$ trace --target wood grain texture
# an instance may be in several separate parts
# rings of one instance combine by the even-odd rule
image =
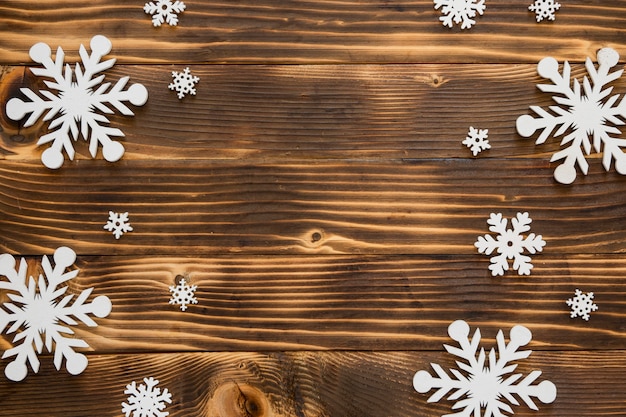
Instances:
[[[480,328],[485,338],[494,338],[499,329],[509,329],[518,323],[528,326],[534,334],[534,348],[542,350],[586,350],[619,349],[626,343],[626,258],[622,256],[592,256],[538,257],[532,276],[520,277],[512,274],[493,278],[487,269],[488,259],[480,256],[267,256],[249,257],[238,255],[229,257],[79,257],[76,266],[81,272],[71,283],[69,293],[78,294],[86,288],[95,288],[92,296],[105,295],[112,299],[113,311],[106,319],[97,319],[98,327],[74,326],[77,337],[86,340],[95,352],[213,351],[326,350],[438,350],[448,339],[447,327],[454,320],[463,319]],[[598,309],[587,322],[579,318],[572,319],[565,300],[573,297],[576,288],[594,292]],[[178,306],[169,304],[169,287],[177,284],[181,276],[198,287],[196,293],[197,303],[183,312]],[[29,275],[38,276],[41,257],[31,257]],[[10,348],[8,338],[0,347]]]
[[[458,159],[392,162],[326,161],[274,164],[208,161],[121,161],[112,165],[102,161],[78,163],[53,173],[39,163],[2,161],[0,167],[0,249],[19,254],[51,253],[59,245],[68,245],[81,254],[171,255],[202,254],[476,254],[476,237],[488,233],[487,220],[491,212],[500,212],[509,219],[519,212],[529,212],[533,221],[532,230],[548,242],[544,252],[551,254],[578,254],[625,253],[626,211],[622,198],[626,184],[622,176],[593,164],[589,175],[570,188],[555,184],[550,167],[543,161],[515,159],[493,161],[485,159],[468,160]],[[110,210],[129,213],[134,230],[117,241],[104,228]]]
[[[67,417],[93,415],[104,417],[121,415],[121,403],[128,400],[123,390],[130,381],[142,382],[142,377],[151,376],[159,380],[159,387],[166,388],[172,393],[172,403],[166,409],[171,417],[237,417],[338,416],[349,417],[412,416],[437,417],[450,412],[453,402],[443,400],[437,403],[427,403],[428,394],[420,394],[412,389],[412,377],[417,370],[430,370],[430,363],[439,363],[446,369],[457,367],[442,348],[436,352],[305,352],[235,353],[225,352],[184,354],[178,353],[154,355],[95,355],[90,358],[89,368],[80,379],[56,372],[44,363],[38,375],[31,375],[21,384],[10,384],[0,378],[0,391],[4,392],[0,415]],[[535,350],[529,359],[520,362],[516,372],[527,374],[533,370],[542,370],[539,380],[550,380],[557,386],[558,396],[555,402],[549,405],[538,403],[539,411],[531,411],[523,404],[514,408],[515,416],[621,416],[626,407],[624,373],[626,360],[623,351],[543,352]]]
[[[472,158],[472,154],[461,142],[466,137],[469,126],[488,130],[492,149],[480,153],[480,158],[541,158],[547,161],[559,148],[560,139],[553,139],[540,146],[516,133],[515,123],[519,116],[531,113],[529,106],[536,105],[546,108],[554,103],[550,95],[542,93],[535,85],[546,81],[537,75],[536,65],[503,64],[499,65],[358,65],[239,66],[235,65],[192,66],[192,72],[200,77],[197,95],[180,100],[168,87],[172,70],[183,71],[177,66],[117,66],[107,74],[107,80],[114,82],[123,76],[130,75],[131,82],[144,84],[149,89],[149,101],[145,106],[133,109],[137,114],[133,117],[111,115],[111,124],[121,129],[126,136],[121,141],[127,150],[124,159],[222,159],[241,160],[285,158],[320,159]],[[19,160],[37,160],[48,145],[36,147],[38,138],[48,132],[48,123],[40,122],[28,128],[4,116],[4,107],[0,119],[0,158]],[[0,81],[0,97],[6,102],[13,97],[25,99],[18,88],[45,89],[42,83],[22,67],[12,67]],[[76,143],[77,159],[90,159],[87,142],[81,139]],[[626,76],[611,84],[617,94],[626,94]],[[584,64],[572,64],[572,76],[582,78],[585,74]]]
[[[496,0],[489,1],[485,13],[471,30],[443,27],[431,0],[365,1],[288,0],[202,1],[187,1],[178,26],[153,28],[150,17],[142,11],[143,2],[135,4],[120,0],[106,0],[88,3],[71,0],[59,5],[58,1],[5,0],[0,6],[0,61],[9,64],[29,62],[28,51],[33,44],[44,40],[54,47],[61,44],[73,60],[80,45],[99,32],[113,39],[115,56],[124,62],[145,63],[345,63],[388,62],[401,63],[432,62],[451,63],[536,62],[547,54],[563,59],[577,60],[604,46],[616,47],[622,54],[626,52],[625,34],[626,2],[621,0],[604,1],[570,0],[557,12],[557,23],[536,22],[534,13],[528,11],[528,2]]]

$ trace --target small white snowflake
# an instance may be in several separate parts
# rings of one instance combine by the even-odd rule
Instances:
[[[626,147],[626,140],[616,137],[622,133],[616,126],[623,125],[626,118],[626,100],[622,99],[618,105],[619,93],[610,97],[613,87],[607,85],[621,77],[623,70],[610,72],[611,68],[618,64],[619,54],[611,48],[603,48],[596,54],[599,65],[597,70],[590,58],[586,59],[586,68],[590,78],[584,77],[581,84],[576,78],[571,84],[571,68],[566,60],[563,65],[563,72],[559,74],[559,65],[556,59],[550,57],[542,59],[537,66],[538,75],[551,81],[551,84],[541,84],[537,86],[541,91],[556,94],[552,98],[560,106],[550,106],[548,111],[536,105],[529,108],[540,117],[535,118],[530,115],[523,115],[517,118],[517,131],[521,136],[530,137],[537,131],[542,131],[535,143],[543,144],[556,128],[559,127],[553,136],[557,137],[569,132],[561,141],[561,145],[569,145],[552,156],[550,162],[564,160],[554,171],[554,177],[559,183],[570,184],[576,179],[576,165],[586,175],[589,167],[582,150],[588,155],[593,147],[598,154],[603,150],[602,164],[607,172],[610,168],[611,164],[614,159],[616,171],[622,175],[626,175],[626,157],[621,148]]]
[[[182,311],[186,310],[188,304],[197,304],[197,300],[194,295],[194,293],[197,289],[197,285],[188,285],[185,279],[183,277],[177,286],[170,286],[169,289],[172,294],[169,304],[179,304]]]
[[[41,90],[39,95],[28,88],[19,89],[30,101],[25,101],[20,98],[13,98],[7,103],[6,110],[8,117],[14,120],[20,120],[30,113],[30,116],[24,124],[25,127],[33,125],[46,110],[43,120],[48,121],[54,118],[49,125],[49,129],[57,129],[39,138],[37,145],[53,142],[51,146],[42,153],[41,159],[45,166],[51,169],[61,168],[64,161],[62,151],[66,152],[69,159],[73,160],[75,152],[71,139],[77,140],[80,135],[86,140],[90,140],[89,149],[91,156],[95,158],[100,143],[104,159],[110,162],[118,161],[124,155],[124,148],[122,144],[111,139],[111,137],[124,137],[123,132],[119,129],[106,126],[109,121],[102,113],[109,114],[114,113],[111,106],[127,117],[134,114],[123,102],[129,102],[136,106],[141,106],[147,101],[148,91],[142,84],[133,84],[126,91],[124,88],[129,80],[128,76],[119,79],[115,85],[109,89],[111,82],[102,83],[106,75],[100,73],[114,65],[115,59],[101,61],[102,57],[110,52],[112,46],[109,39],[101,35],[92,37],[90,44],[91,54],[81,44],[79,52],[84,67],[76,63],[74,69],[68,64],[64,64],[64,52],[60,46],[57,50],[55,61],[51,60],[51,48],[46,43],[36,43],[30,50],[30,56],[33,61],[42,64],[44,68],[31,68],[31,73],[45,78],[44,83],[50,90]]]
[[[109,211],[109,218],[107,222],[103,228],[112,232],[116,239],[119,239],[123,234],[128,232],[133,231],[133,229],[129,221],[129,215],[127,211],[121,214]]]
[[[555,20],[555,15],[556,11],[560,9],[560,4],[553,0],[536,0],[533,4],[529,6],[529,10],[536,13],[536,18],[537,22],[541,21],[545,18],[551,20]]]
[[[186,67],[183,72],[172,71],[173,82],[169,84],[169,89],[174,90],[178,92],[178,98],[181,99],[187,94],[195,95],[196,91],[194,87],[196,83],[200,81],[199,77],[191,75],[189,67]]]
[[[453,27],[453,23],[457,24],[461,23],[461,29],[469,29],[477,22],[473,19],[477,14],[482,15],[486,7],[485,4],[485,0],[434,0],[434,7],[437,11],[441,6],[441,11],[443,15],[439,19],[443,24],[444,26]]]
[[[178,22],[178,14],[184,11],[186,7],[182,1],[174,1],[173,4],[171,0],[156,0],[156,2],[151,1],[145,4],[143,9],[146,14],[152,15],[152,20],[153,26],[157,27],[161,26],[164,22],[172,26],[176,26]]]
[[[128,403],[122,402],[122,411],[126,417],[130,417],[132,412],[132,417],[165,417],[169,415],[169,412],[163,411],[166,407],[165,403],[172,404],[171,395],[166,387],[161,393],[161,388],[155,387],[160,382],[152,377],[142,379],[146,384],[139,384],[139,388],[134,381],[127,385],[124,393],[129,395],[127,399]]]
[[[59,285],[77,276],[79,270],[64,271],[75,262],[76,253],[68,247],[58,247],[54,254],[54,269],[45,255],[42,259],[42,266],[45,276],[40,274],[38,280],[32,277],[26,278],[28,264],[22,259],[18,270],[15,269],[16,259],[7,253],[0,256],[0,276],[6,277],[8,281],[0,281],[0,289],[8,290],[7,296],[12,302],[3,303],[4,309],[0,308],[0,333],[12,322],[6,333],[13,333],[22,328],[14,337],[13,342],[22,342],[4,352],[2,359],[15,356],[13,361],[6,366],[5,374],[9,380],[22,381],[28,373],[27,362],[36,374],[40,364],[37,354],[42,352],[44,345],[49,353],[54,352],[54,365],[58,371],[64,358],[67,371],[74,376],[84,371],[88,363],[87,357],[73,350],[78,347],[89,347],[85,341],[63,336],[75,333],[70,328],[61,324],[76,325],[77,320],[91,327],[98,325],[87,315],[91,314],[101,318],[109,314],[112,306],[108,296],[98,296],[89,303],[85,303],[94,288],[84,289],[71,305],[69,304],[74,295],[70,294],[58,299],[67,292],[68,287]]]
[[[505,341],[503,331],[499,331],[496,337],[498,352],[493,348],[489,351],[488,357],[489,361],[486,365],[486,354],[484,348],[478,349],[481,338],[480,330],[477,328],[470,342],[469,337],[470,327],[464,320],[457,320],[448,327],[449,336],[460,344],[460,348],[444,345],[446,352],[466,362],[457,359],[456,364],[465,374],[456,369],[450,369],[451,377],[439,364],[430,363],[437,377],[424,370],[418,371],[413,378],[414,389],[420,393],[425,393],[436,387],[437,391],[429,398],[427,402],[437,402],[452,390],[448,400],[456,401],[452,407],[453,410],[462,409],[462,411],[446,416],[471,417],[481,417],[481,410],[484,410],[483,417],[504,417],[503,412],[514,413],[510,404],[518,406],[517,396],[532,410],[538,409],[531,397],[536,398],[544,404],[553,402],[556,398],[556,386],[547,380],[533,386],[533,382],[541,375],[541,371],[535,370],[520,381],[522,374],[507,375],[514,371],[518,365],[514,361],[528,358],[533,351],[517,349],[526,345],[532,340],[532,333],[526,327],[518,325],[511,328],[508,345]]]
[[[571,307],[570,318],[580,317],[588,322],[590,316],[588,315],[592,312],[595,311],[599,308],[593,301],[594,296],[593,292],[585,293],[578,289],[575,289],[575,297],[566,300],[566,304]]]
[[[474,245],[478,249],[479,253],[483,253],[489,255],[495,250],[498,254],[490,259],[491,263],[489,267],[493,276],[502,275],[509,268],[508,260],[513,259],[513,269],[518,271],[518,275],[529,275],[533,267],[530,256],[523,255],[524,249],[532,254],[542,251],[543,247],[546,243],[541,236],[530,233],[525,239],[522,234],[530,230],[530,224],[532,220],[527,212],[523,213],[518,212],[515,218],[511,221],[513,228],[507,229],[507,219],[502,217],[501,213],[491,213],[490,218],[487,222],[490,225],[489,230],[499,235],[495,239],[490,235],[479,236]]]
[[[488,129],[475,129],[474,127],[470,126],[468,134],[464,141],[462,143],[468,147],[472,152],[474,157],[480,152],[491,148],[488,139]]]

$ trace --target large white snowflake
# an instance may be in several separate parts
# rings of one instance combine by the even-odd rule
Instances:
[[[615,136],[622,134],[616,126],[622,125],[626,116],[626,100],[622,99],[618,105],[619,94],[610,96],[613,87],[607,85],[621,76],[623,70],[610,71],[618,62],[619,54],[611,48],[603,48],[597,53],[598,69],[588,57],[585,65],[589,77],[585,76],[580,84],[577,78],[571,83],[571,69],[568,62],[564,61],[562,75],[559,71],[559,65],[555,58],[549,57],[542,59],[537,66],[538,74],[553,83],[537,85],[541,91],[555,94],[552,98],[559,106],[550,106],[548,111],[538,106],[531,106],[530,109],[540,117],[535,118],[530,115],[522,115],[517,120],[517,130],[520,135],[530,138],[537,130],[542,131],[535,144],[543,144],[554,130],[559,127],[553,136],[558,137],[568,132],[561,141],[561,146],[568,145],[552,156],[550,162],[564,160],[554,171],[554,177],[559,183],[570,184],[576,179],[576,165],[586,176],[588,169],[588,164],[585,158],[591,151],[593,143],[594,150],[599,153],[603,150],[602,162],[605,170],[609,171],[613,158],[618,173],[626,175],[626,157],[621,148],[626,146],[626,140]]]
[[[536,0],[533,4],[529,6],[529,10],[535,12],[537,22],[541,21],[545,18],[551,20],[555,20],[555,15],[556,11],[560,9],[560,4],[553,0]]]
[[[10,380],[21,381],[27,376],[27,362],[36,374],[40,364],[37,356],[45,345],[48,352],[54,352],[54,365],[58,371],[64,357],[67,371],[71,374],[76,375],[84,371],[88,363],[87,357],[73,350],[78,347],[89,347],[85,341],[64,336],[75,333],[70,328],[61,324],[76,325],[78,320],[91,327],[98,325],[87,315],[91,314],[101,318],[107,316],[111,310],[111,302],[107,296],[98,296],[89,303],[85,303],[94,288],[87,288],[70,304],[74,295],[70,294],[58,299],[66,293],[67,287],[60,285],[77,276],[78,270],[65,271],[75,262],[76,253],[68,247],[58,247],[54,254],[54,269],[45,255],[42,259],[42,266],[45,276],[40,274],[38,280],[32,277],[26,278],[28,264],[22,259],[18,270],[15,269],[16,259],[7,253],[0,256],[0,276],[6,277],[9,281],[0,281],[0,288],[8,291],[7,295],[11,302],[4,303],[0,311],[0,333],[8,327],[7,335],[20,330],[13,339],[14,347],[6,351],[1,358],[16,357],[5,369],[5,374]]]
[[[69,64],[64,64],[64,51],[59,47],[53,62],[51,48],[46,43],[38,43],[31,47],[30,56],[33,61],[42,64],[44,68],[30,68],[34,75],[47,78],[44,83],[50,90],[42,90],[37,93],[28,88],[19,90],[29,99],[13,98],[7,103],[6,112],[11,119],[20,120],[31,113],[23,126],[31,126],[47,111],[42,120],[48,121],[54,118],[49,125],[49,129],[56,129],[39,138],[38,145],[52,142],[51,146],[42,153],[41,159],[45,166],[52,169],[60,168],[64,161],[63,150],[72,161],[75,153],[71,138],[77,140],[80,135],[90,142],[89,149],[92,157],[96,156],[98,144],[102,145],[103,157],[110,162],[118,161],[124,153],[124,146],[110,138],[124,136],[122,130],[105,125],[110,122],[102,113],[114,114],[113,107],[124,115],[129,116],[134,114],[123,102],[129,102],[134,105],[141,106],[146,102],[148,96],[147,89],[141,84],[134,84],[124,91],[129,76],[119,79],[113,87],[110,82],[102,83],[105,75],[100,73],[112,67],[116,59],[101,61],[102,57],[110,52],[112,46],[109,39],[101,35],[92,37],[90,44],[91,51],[90,55],[82,44],[79,51],[83,67],[77,63],[73,69]]]
[[[519,405],[516,395],[530,408],[534,410],[538,409],[532,398],[536,398],[544,404],[553,402],[556,397],[556,387],[551,381],[543,381],[536,385],[532,384],[541,375],[541,371],[535,370],[521,380],[522,374],[518,373],[510,375],[518,365],[512,362],[530,357],[532,350],[517,350],[526,345],[533,339],[530,330],[523,326],[518,325],[511,328],[508,345],[505,341],[503,331],[499,331],[496,337],[498,352],[493,348],[489,351],[488,360],[484,348],[478,349],[481,338],[480,329],[476,330],[470,341],[469,337],[470,329],[468,324],[461,319],[450,324],[448,331],[450,337],[459,343],[460,348],[444,345],[447,352],[460,359],[455,362],[460,369],[450,369],[451,376],[438,364],[430,363],[437,376],[432,376],[428,371],[420,370],[414,375],[413,384],[416,391],[423,394],[434,388],[438,390],[429,398],[427,402],[437,402],[450,392],[448,400],[455,401],[452,410],[461,410],[453,414],[448,414],[443,417],[481,417],[481,410],[484,410],[483,417],[504,417],[503,412],[514,414],[511,405]]]
[[[491,148],[488,139],[488,129],[477,129],[470,125],[467,136],[463,142],[462,140],[462,144],[466,145],[472,152],[473,156],[475,156],[480,152]]]
[[[434,7],[437,11],[441,6],[441,11],[443,15],[439,19],[443,24],[444,26],[453,27],[453,23],[457,24],[461,23],[461,29],[469,29],[477,22],[473,19],[477,14],[482,15],[486,7],[485,4],[485,0],[434,0]]]
[[[170,0],[158,0],[155,2],[152,1],[144,4],[144,9],[145,13],[152,15],[152,22],[155,27],[161,26],[165,22],[172,26],[176,26],[178,22],[178,14],[184,11],[186,6],[183,2],[178,0],[173,2]]]
[[[161,388],[155,387],[160,382],[152,377],[147,378],[143,378],[145,384],[139,384],[139,388],[134,381],[127,385],[124,393],[129,395],[127,399],[128,403],[122,402],[122,411],[126,417],[132,416],[135,417],[165,417],[169,415],[169,412],[163,411],[166,407],[166,403],[171,404],[171,395],[166,387],[161,393]]]
[[[580,317],[588,322],[590,313],[597,310],[598,306],[593,302],[594,296],[594,292],[584,293],[580,289],[575,289],[575,297],[566,300],[566,304],[571,307],[570,318]]]
[[[529,275],[533,267],[530,257],[523,254],[525,250],[532,254],[537,252],[541,252],[546,243],[542,238],[542,236],[531,233],[524,238],[523,233],[529,231],[532,220],[527,212],[519,213],[511,221],[513,228],[507,229],[507,219],[502,217],[501,213],[491,213],[490,218],[487,222],[490,225],[489,230],[498,234],[495,240],[490,234],[480,235],[474,245],[478,249],[479,253],[484,253],[488,255],[495,251],[499,254],[490,259],[491,263],[489,267],[493,276],[502,275],[509,267],[508,260],[513,259],[513,269],[518,271],[518,275]]]
[[[169,304],[179,304],[182,311],[186,311],[188,304],[197,304],[197,300],[194,294],[197,289],[197,285],[189,285],[184,278],[175,286],[170,286],[169,289],[172,294]]]

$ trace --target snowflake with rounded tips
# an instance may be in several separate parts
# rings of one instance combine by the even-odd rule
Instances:
[[[108,296],[98,296],[89,303],[85,303],[94,288],[84,289],[71,305],[70,302],[75,295],[70,294],[58,299],[66,293],[67,286],[59,286],[78,275],[78,269],[65,272],[75,261],[76,253],[68,247],[58,247],[54,254],[54,269],[45,255],[41,264],[45,275],[39,275],[38,280],[32,277],[26,278],[27,264],[23,258],[17,270],[15,258],[7,253],[0,256],[0,276],[6,277],[9,281],[0,281],[0,289],[8,290],[7,295],[11,302],[4,303],[0,311],[0,332],[13,333],[20,329],[13,339],[13,343],[20,342],[3,354],[2,358],[16,357],[5,369],[5,374],[9,380],[22,381],[28,373],[27,364],[37,373],[40,363],[37,356],[45,346],[48,352],[54,352],[54,365],[58,371],[64,358],[67,371],[73,375],[81,374],[87,366],[88,360],[86,356],[73,350],[78,347],[90,347],[83,340],[65,337],[74,333],[70,328],[62,324],[76,325],[78,320],[91,327],[98,326],[89,316],[89,313],[101,318],[109,314],[112,306]]]
[[[169,412],[163,411],[166,407],[165,403],[172,404],[171,395],[166,387],[162,392],[157,386],[160,381],[151,377],[147,378],[142,378],[145,384],[139,384],[138,388],[134,380],[127,385],[124,393],[129,395],[127,399],[128,403],[122,402],[122,411],[126,417],[130,417],[132,412],[132,417],[165,417],[169,415]]]
[[[583,77],[582,84],[576,79],[571,83],[571,68],[566,60],[563,65],[563,71],[559,74],[559,65],[555,58],[549,57],[542,59],[537,66],[538,75],[551,81],[551,84],[541,84],[537,86],[541,91],[555,94],[552,98],[559,106],[550,106],[548,111],[538,106],[529,107],[539,117],[535,118],[530,115],[523,115],[517,118],[517,131],[521,136],[530,137],[537,131],[542,131],[535,143],[542,145],[555,129],[554,138],[566,134],[561,141],[561,146],[567,146],[553,155],[550,162],[563,161],[554,171],[554,178],[560,183],[571,184],[577,176],[576,166],[586,175],[588,171],[588,164],[585,158],[593,149],[599,153],[603,151],[602,163],[606,171],[610,170],[611,163],[615,159],[615,170],[622,175],[626,174],[626,156],[621,149],[626,146],[626,140],[616,136],[622,133],[616,126],[622,125],[626,116],[626,100],[622,99],[618,104],[619,94],[611,95],[613,87],[607,85],[620,77],[623,70],[610,72],[611,68],[618,64],[619,54],[611,48],[603,48],[597,53],[598,69],[588,57],[585,64],[589,77]]]
[[[172,294],[169,304],[179,304],[182,311],[186,311],[188,304],[197,304],[197,300],[194,295],[194,294],[197,289],[197,285],[188,285],[184,278],[175,286],[170,286],[169,289]]]
[[[44,68],[30,68],[33,74],[46,78],[44,83],[50,90],[41,90],[38,94],[26,87],[19,90],[27,97],[28,101],[18,98],[13,98],[7,103],[6,110],[8,117],[14,120],[20,120],[30,113],[24,127],[32,126],[47,110],[43,120],[48,121],[54,118],[49,125],[49,129],[57,129],[40,137],[36,144],[40,145],[52,142],[51,146],[42,153],[41,159],[45,166],[51,169],[60,168],[64,163],[63,150],[72,161],[75,153],[72,141],[81,136],[90,142],[89,149],[91,156],[95,158],[99,144],[102,144],[102,153],[105,160],[112,162],[119,160],[124,155],[124,146],[110,138],[125,136],[121,130],[107,126],[109,119],[102,113],[109,114],[114,113],[112,107],[127,117],[134,114],[123,102],[129,102],[136,106],[141,106],[147,101],[148,91],[142,84],[134,84],[124,91],[129,76],[119,79],[112,88],[110,82],[102,83],[105,75],[100,73],[112,67],[116,59],[101,61],[102,57],[110,52],[112,46],[109,39],[101,35],[92,37],[90,44],[91,54],[81,44],[79,51],[83,67],[77,63],[73,69],[69,64],[64,64],[64,52],[60,46],[57,50],[55,61],[51,60],[51,48],[46,43],[38,43],[31,47],[30,56],[33,61],[42,64]]]
[[[518,271],[518,275],[529,275],[533,267],[530,257],[523,254],[525,250],[532,254],[537,252],[541,252],[546,243],[542,238],[542,236],[531,233],[524,238],[523,233],[529,231],[532,220],[527,212],[519,213],[511,221],[513,228],[507,229],[507,219],[502,217],[501,213],[491,213],[490,218],[487,222],[490,225],[489,230],[498,234],[495,240],[490,234],[479,236],[474,245],[480,253],[489,255],[495,251],[499,254],[490,259],[491,263],[489,267],[493,276],[502,275],[509,267],[508,260],[513,259],[513,269]]]
[[[443,24],[445,26],[452,28],[454,24],[461,24],[461,29],[469,29],[477,22],[473,19],[477,14],[482,15],[486,7],[483,0],[434,0],[434,7],[437,11],[440,7],[443,15],[439,19]]]
[[[580,317],[588,322],[590,316],[588,315],[592,312],[597,310],[598,306],[593,302],[594,294],[593,292],[585,293],[578,289],[575,289],[575,297],[566,300],[566,304],[571,307],[570,318]]]
[[[112,232],[116,239],[119,239],[123,234],[128,232],[133,231],[133,229],[129,221],[129,215],[127,211],[121,214],[109,211],[109,218],[107,222],[103,228],[107,230]]]
[[[173,82],[169,84],[169,89],[174,90],[178,92],[178,98],[181,99],[187,94],[196,95],[195,84],[200,80],[198,76],[193,76],[190,72],[189,66],[182,72],[172,71]]]
[[[518,325],[511,328],[508,345],[505,341],[503,331],[499,331],[496,337],[498,352],[493,348],[489,351],[488,360],[484,348],[478,349],[481,338],[480,330],[476,329],[473,338],[469,339],[470,327],[464,320],[457,320],[448,327],[449,336],[460,344],[460,348],[444,345],[447,352],[460,359],[455,362],[460,369],[450,369],[451,377],[439,364],[430,363],[437,376],[432,376],[428,371],[420,370],[414,376],[413,381],[414,389],[420,393],[425,393],[433,389],[438,389],[428,400],[428,402],[437,402],[450,392],[448,400],[456,401],[452,407],[453,410],[462,409],[457,413],[446,416],[470,417],[481,417],[481,410],[484,410],[483,417],[504,417],[503,412],[514,413],[510,405],[519,406],[518,396],[532,411],[538,409],[532,398],[534,397],[543,403],[552,403],[556,398],[556,387],[551,381],[543,381],[538,384],[532,385],[542,373],[536,369],[521,380],[522,374],[511,374],[517,367],[514,361],[528,358],[533,351],[517,349],[531,342],[532,334],[526,327]]]
[[[488,129],[475,129],[474,127],[470,126],[468,134],[464,141],[462,143],[468,147],[472,152],[474,157],[480,152],[491,148],[488,139]]]
[[[541,22],[544,19],[555,20],[555,15],[556,11],[560,9],[560,4],[553,0],[536,0],[533,4],[529,6],[529,10],[536,13],[536,18],[537,22]]]
[[[161,26],[164,22],[172,26],[176,26],[178,22],[178,14],[184,11],[186,7],[182,1],[174,1],[173,4],[171,0],[157,0],[156,2],[152,1],[145,4],[143,9],[146,14],[152,15],[152,20],[153,26],[157,27]]]

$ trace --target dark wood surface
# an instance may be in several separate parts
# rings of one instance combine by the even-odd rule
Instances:
[[[612,47],[626,57],[626,1],[563,1],[555,22],[537,23],[525,2],[491,0],[472,30],[443,28],[431,1],[189,1],[177,27],[154,28],[140,4],[118,1],[5,1],[0,4],[0,252],[27,258],[30,275],[40,274],[41,257],[66,244],[77,252],[78,277],[68,287],[72,294],[93,286],[95,295],[108,295],[114,310],[95,327],[71,326],[88,345],[89,368],[78,377],[54,369],[51,355],[41,355],[41,369],[17,384],[0,377],[0,416],[120,416],[126,383],[153,376],[174,394],[169,416],[248,417],[440,416],[451,412],[452,401],[429,402],[412,388],[412,374],[435,363],[454,369],[454,359],[444,351],[449,323],[460,318],[481,329],[486,350],[494,346],[496,332],[521,324],[533,331],[532,356],[518,364],[522,374],[538,369],[558,387],[557,401],[536,411],[514,406],[515,416],[626,416],[626,177],[603,169],[599,155],[589,155],[590,171],[568,187],[555,183],[550,157],[560,146],[554,138],[541,146],[516,134],[515,121],[533,105],[550,106],[551,98],[537,89],[536,63],[547,55],[572,62],[573,77],[585,76],[584,60],[602,47]],[[44,121],[27,128],[7,118],[4,104],[24,87],[42,86],[30,72],[29,46],[41,40],[64,49],[69,63],[77,59],[77,48],[98,33],[110,37],[118,64],[105,74],[110,82],[126,75],[147,87],[150,100],[131,117],[112,115],[110,124],[123,130],[126,155],[116,164],[89,157],[86,142],[76,142],[77,158],[54,172],[42,166],[37,139],[49,129]],[[530,212],[533,230],[547,241],[543,253],[533,255],[532,275],[491,277],[488,256],[477,253],[473,243],[488,230],[487,220],[493,211],[510,218],[518,212]],[[570,318],[566,301],[576,290],[593,291],[599,308],[588,322]],[[167,88],[172,73],[187,66],[201,78],[196,96],[180,100]],[[198,286],[198,303],[184,312],[169,303],[169,289],[183,276]],[[134,231],[117,240],[102,228],[110,211],[129,212]],[[474,158],[462,142],[470,126],[488,130],[492,149]],[[613,83],[615,93],[626,94],[625,77]],[[1,335],[0,350],[11,348],[12,335]]]

